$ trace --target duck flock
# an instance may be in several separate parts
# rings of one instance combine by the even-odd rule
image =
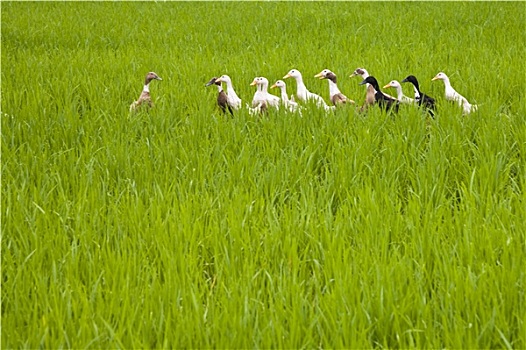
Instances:
[[[279,88],[281,92],[279,97],[268,92],[269,82],[266,77],[256,77],[250,85],[257,87],[250,106],[245,104],[251,114],[257,114],[264,113],[271,108],[278,108],[282,107],[291,112],[299,112],[306,107],[305,103],[311,101],[317,107],[328,111],[333,110],[345,104],[357,104],[341,92],[338,87],[336,74],[329,70],[325,69],[313,77],[328,80],[330,101],[332,105],[328,105],[322,97],[309,91],[304,83],[302,75],[297,69],[292,69],[281,80],[277,80],[270,88]],[[365,85],[367,90],[365,100],[358,110],[362,112],[371,106],[378,105],[382,110],[397,112],[400,104],[409,104],[426,110],[432,118],[436,110],[435,99],[424,93],[420,89],[417,78],[413,75],[408,76],[400,82],[394,79],[382,88],[394,88],[397,93],[395,97],[382,92],[376,78],[372,76],[363,68],[357,68],[349,77],[361,76],[362,80],[358,85]],[[217,104],[222,111],[233,115],[235,111],[242,108],[242,100],[234,90],[231,78],[227,74],[209,79],[205,86],[215,85],[218,89]],[[445,88],[445,98],[458,104],[462,109],[464,115],[471,113],[477,109],[477,105],[472,104],[452,87],[449,79],[445,73],[440,72],[432,80],[443,80]],[[152,80],[162,80],[155,72],[149,72],[146,77],[144,86],[139,99],[131,104],[130,111],[134,111],[140,106],[144,104],[152,106],[149,85]],[[292,77],[296,82],[296,94],[288,97],[286,84],[284,80]],[[411,83],[414,90],[414,99],[403,94],[401,83]],[[226,86],[226,92],[223,88],[223,82]]]

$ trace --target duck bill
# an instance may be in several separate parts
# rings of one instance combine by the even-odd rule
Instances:
[[[315,77],[320,79],[324,79],[324,77],[322,73],[321,72],[317,74],[313,77]]]
[[[284,79],[286,79],[292,76],[288,73],[289,74],[287,74],[282,78]]]
[[[357,75],[357,74],[358,73],[354,72],[348,77],[352,78]]]
[[[436,76],[433,78],[432,77],[432,81],[438,80],[440,78]]]
[[[403,83],[410,82],[406,79],[405,79],[400,82]]]
[[[157,76],[157,77],[154,78],[154,79],[162,81],[163,79],[162,78]]]
[[[253,86],[257,84],[256,80],[254,80],[251,84],[250,82],[250,86]]]
[[[205,87],[209,86],[216,83],[216,78],[212,78],[210,81],[205,84]]]
[[[391,86],[390,82],[389,84],[386,85],[382,88],[384,89],[392,87]]]
[[[357,85],[365,85],[366,84],[365,80],[363,80]]]
[[[274,84],[269,88],[273,89],[271,88],[276,88],[277,86],[278,85]]]

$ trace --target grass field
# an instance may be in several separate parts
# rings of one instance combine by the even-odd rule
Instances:
[[[1,347],[11,348],[526,348],[526,292],[526,109],[525,96],[526,10],[523,2],[383,2],[213,2],[209,3],[79,2],[1,2],[1,216]],[[203,86],[213,76],[229,74],[244,104],[250,102],[255,89],[249,85],[255,76],[266,76],[272,83],[293,68],[301,70],[308,88],[328,99],[328,83],[312,77],[326,67],[338,74],[340,89],[350,98],[362,102],[366,92],[359,79],[347,77],[358,67],[364,67],[383,84],[413,74],[419,78],[422,90],[438,100],[436,119],[426,119],[417,109],[405,107],[394,117],[374,109],[364,116],[347,107],[329,115],[310,107],[300,116],[279,111],[258,118],[241,109],[233,118],[220,114],[215,105],[217,89]],[[444,100],[444,83],[430,80],[438,71],[445,71],[456,90],[481,107],[476,113],[464,118],[458,108]],[[130,114],[127,107],[139,96],[145,74],[153,70],[164,79],[150,84],[155,108]],[[295,81],[288,80],[289,94],[295,90]],[[406,96],[413,90],[404,84]]]

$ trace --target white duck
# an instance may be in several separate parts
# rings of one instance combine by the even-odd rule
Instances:
[[[153,72],[149,72],[146,77],[142,92],[137,101],[134,101],[130,106],[130,111],[133,111],[143,103],[147,103],[149,105],[148,106],[152,107],[153,103],[152,103],[150,94],[149,85],[152,80],[162,80],[157,74]]]
[[[287,94],[286,87],[286,83],[282,80],[278,80],[270,87],[273,88],[280,88],[281,92],[281,100],[286,109],[292,112],[298,111],[299,107],[298,103],[290,99],[289,98]]]
[[[233,109],[237,110],[242,107],[241,106],[242,101],[238,96],[235,91],[232,84],[231,78],[227,75],[223,75],[216,79],[217,82],[223,82],[225,83],[227,87],[226,91],[228,99],[228,105],[232,107]]]
[[[329,85],[329,89],[330,99],[334,106],[343,104],[350,103],[354,104],[354,101],[346,97],[339,89],[337,85],[337,78],[335,74],[331,71],[326,69],[314,76],[320,79],[327,79]]]
[[[322,97],[309,91],[306,87],[303,81],[302,75],[297,69],[292,69],[282,78],[285,79],[291,77],[295,79],[297,83],[297,90],[296,95],[298,99],[303,102],[307,102],[309,100],[313,100],[318,107],[322,107],[326,109],[331,109],[325,102]]]
[[[443,80],[445,87],[445,94],[446,100],[457,102],[463,109],[463,114],[468,114],[478,109],[478,105],[473,105],[469,103],[467,99],[461,95],[452,87],[448,77],[445,73],[439,72],[431,81],[438,80]]]
[[[397,93],[397,100],[402,103],[407,104],[414,104],[415,100],[404,95],[401,85],[397,80],[393,80],[383,87],[385,89],[391,87],[396,89]]]
[[[268,80],[264,77],[256,77],[250,85],[252,86],[257,85],[257,90],[253,97],[252,104],[252,108],[259,109],[259,111],[264,112],[269,107],[274,107],[279,109],[280,98],[272,94],[268,93]]]

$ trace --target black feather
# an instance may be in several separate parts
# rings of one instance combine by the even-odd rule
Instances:
[[[395,99],[389,97],[382,93],[380,89],[379,85],[375,77],[369,76],[358,85],[370,84],[375,90],[375,101],[381,109],[388,111],[390,110],[394,110],[394,112],[398,112],[399,106],[399,101]]]
[[[413,84],[417,91],[420,97],[416,98],[416,99],[419,106],[425,108],[431,116],[432,117],[434,117],[434,112],[432,112],[436,109],[435,100],[431,97],[421,92],[420,90],[418,81],[416,77],[412,75],[408,75],[403,81],[402,79],[402,83],[407,82],[409,82]]]

